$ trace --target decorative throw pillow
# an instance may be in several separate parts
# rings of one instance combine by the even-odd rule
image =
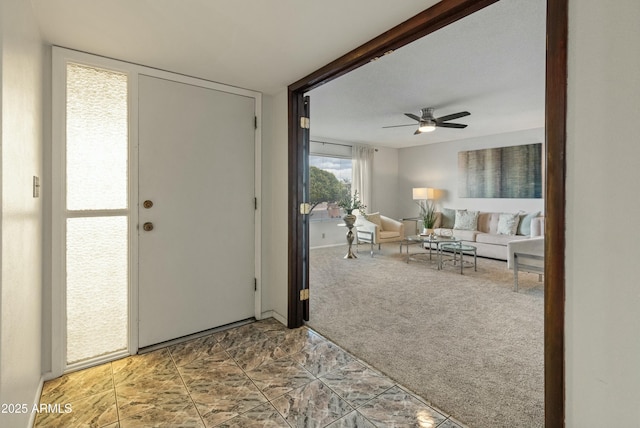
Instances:
[[[540,215],[540,211],[536,211],[538,212],[534,212],[526,214],[520,214],[520,220],[519,225],[517,229],[517,234],[520,235],[530,236],[531,232],[531,221]]]
[[[376,213],[366,214],[366,219],[371,222],[379,226],[381,226],[380,212],[376,212]]]
[[[508,213],[501,213],[499,217],[497,232],[498,234],[507,235],[515,235],[520,221],[520,216],[518,213],[514,214]]]
[[[456,210],[455,216],[455,220],[454,229],[463,230],[476,230],[479,211]]]
[[[454,228],[455,220],[455,216],[456,210],[454,209],[447,208],[443,208],[441,214],[441,228],[450,229]]]

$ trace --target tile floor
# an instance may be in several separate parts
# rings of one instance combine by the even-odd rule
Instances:
[[[337,428],[358,427],[423,427],[460,428],[464,426],[402,387],[306,327],[290,330],[274,319],[268,319],[227,330],[141,355],[134,356],[63,376],[45,383],[40,404],[59,405],[60,412],[39,413],[35,427],[104,427],[108,428],[153,427],[325,427]]]

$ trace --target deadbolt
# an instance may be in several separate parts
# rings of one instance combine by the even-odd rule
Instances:
[[[145,200],[143,203],[143,207],[147,209],[153,207],[153,202],[150,200]]]
[[[145,224],[144,222],[143,229],[146,231],[152,231],[154,227],[152,222],[146,222]]]

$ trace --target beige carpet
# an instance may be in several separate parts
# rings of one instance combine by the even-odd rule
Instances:
[[[347,247],[316,248],[310,251],[310,326],[424,398],[429,402],[473,428],[490,427],[542,427],[544,423],[543,360],[543,287],[536,274],[520,274],[520,293],[513,292],[513,275],[504,262],[479,257],[477,273],[467,267],[463,276],[451,267],[439,272],[434,263],[406,261],[396,245],[388,245],[372,258],[362,250],[358,259],[343,259]]]

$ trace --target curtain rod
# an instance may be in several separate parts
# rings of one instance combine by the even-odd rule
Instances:
[[[349,147],[353,147],[352,145],[336,143],[322,141],[314,140],[310,140],[310,142],[325,144],[335,145],[340,146]],[[379,150],[376,148],[373,150],[377,152]]]

